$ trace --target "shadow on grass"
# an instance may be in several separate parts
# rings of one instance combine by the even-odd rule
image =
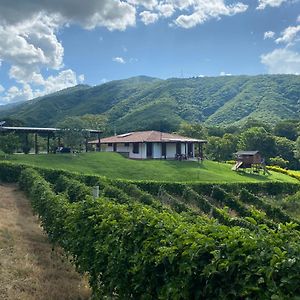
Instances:
[[[272,174],[264,174],[266,175],[260,174],[248,173],[244,171],[235,171],[237,175],[242,176],[240,177],[245,177],[254,179],[262,181],[267,181],[271,175]]]

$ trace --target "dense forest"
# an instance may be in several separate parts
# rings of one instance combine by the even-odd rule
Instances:
[[[128,79],[109,82],[98,86],[90,87],[86,85],[81,85],[39,98],[12,106],[5,106],[0,108],[0,120],[9,117],[20,120],[27,126],[55,126],[67,117],[89,114],[101,115],[111,129],[115,127],[118,132],[133,130],[158,129],[172,131],[178,129],[180,123],[184,121],[191,123],[203,123],[210,125],[244,124],[248,119],[257,119],[271,125],[286,119],[299,119],[300,83],[300,77],[293,75],[261,75],[257,76],[228,76],[180,79],[174,78],[164,80],[143,76]]]

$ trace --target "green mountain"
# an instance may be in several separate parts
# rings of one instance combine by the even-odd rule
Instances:
[[[29,101],[24,102],[19,105],[0,110],[0,119],[7,117],[16,118],[24,121],[26,125],[35,126],[53,126],[67,116],[78,116],[86,114],[102,114],[106,116],[111,127],[116,127],[120,131],[143,129],[148,129],[167,126],[176,126],[183,120],[190,122],[204,122],[208,124],[224,124],[243,123],[249,118],[259,119],[271,124],[283,119],[300,119],[300,76],[292,75],[259,75],[257,76],[234,76],[193,78],[183,79],[173,78],[165,80],[143,76],[122,80],[114,81],[94,87],[81,85]]]

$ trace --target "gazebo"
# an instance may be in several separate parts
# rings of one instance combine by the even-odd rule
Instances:
[[[0,122],[0,132],[10,132],[21,133],[25,133],[25,142],[28,146],[28,134],[34,134],[34,144],[35,154],[38,154],[38,134],[42,134],[47,136],[47,153],[51,152],[50,151],[50,138],[61,132],[68,129],[54,128],[49,128],[27,127],[15,127],[3,126],[5,122]],[[82,129],[82,130],[91,134],[93,134],[97,135],[98,141],[100,145],[100,136],[102,132],[102,131],[98,130],[88,129]],[[88,140],[86,137],[86,144],[85,142],[86,150],[87,152],[88,144]],[[58,135],[58,146],[60,143],[60,138]]]

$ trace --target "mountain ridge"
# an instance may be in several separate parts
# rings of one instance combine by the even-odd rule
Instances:
[[[110,125],[127,130],[150,129],[164,122],[176,125],[183,121],[192,122],[201,122],[211,125],[225,125],[244,122],[249,118],[259,119],[271,124],[283,119],[298,119],[300,106],[300,76],[294,75],[259,75],[253,76],[242,75],[238,76],[203,77],[162,79],[145,76],[139,76],[121,80],[117,80],[94,86],[80,85],[29,101],[0,112],[0,119],[7,117],[21,119],[27,126],[52,126],[68,116],[78,116],[86,114],[101,114],[106,116]]]

